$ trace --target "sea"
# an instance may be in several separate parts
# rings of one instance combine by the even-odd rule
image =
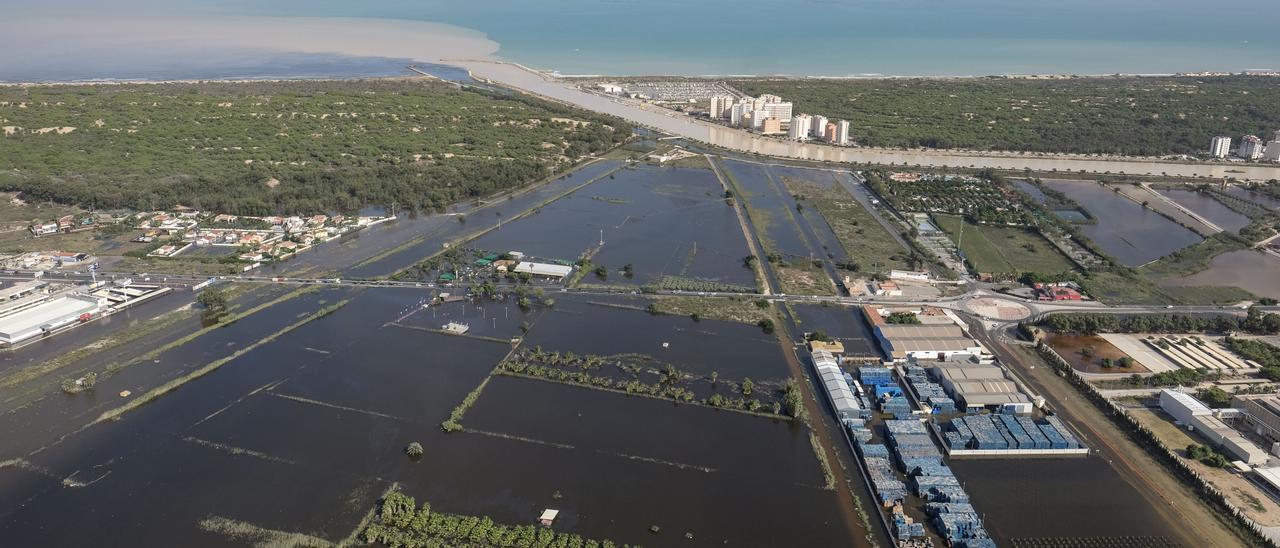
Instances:
[[[769,75],[849,77],[870,76],[971,76],[1017,74],[1162,74],[1203,71],[1280,70],[1280,13],[1273,0],[1240,0],[1226,4],[1196,0],[680,0],[490,0],[476,3],[451,0],[180,0],[126,0],[111,3],[115,14],[135,9],[145,14],[298,16],[397,19],[444,23],[479,31],[500,45],[497,56],[532,67],[572,75]],[[280,52],[257,56],[236,52],[206,52],[200,63],[157,63],[155,50],[117,53],[96,68],[92,36],[85,36],[78,60],[70,55],[44,55],[42,47],[28,46],[28,55],[0,56],[0,80],[22,81],[26,75],[52,80],[64,75],[100,77],[209,77],[319,76],[403,74],[403,60],[328,55],[290,56]],[[51,0],[28,10],[75,15],[75,6],[93,6],[91,0]],[[7,16],[11,24],[21,24],[22,10]]]

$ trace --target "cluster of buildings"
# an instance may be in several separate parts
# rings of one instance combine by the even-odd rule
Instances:
[[[1080,291],[1080,287],[1074,282],[1069,282],[1045,283],[1033,283],[1033,292],[1038,301],[1079,301],[1084,299],[1084,295]]]
[[[81,265],[91,263],[95,261],[94,257],[86,253],[59,251],[38,251],[24,253],[3,258],[4,268],[12,270],[28,270],[41,271]]]
[[[1272,410],[1267,408],[1269,402],[1264,398],[1248,399],[1238,395],[1233,403],[1238,402],[1243,408],[1212,409],[1191,395],[1175,390],[1164,389],[1160,392],[1159,401],[1161,408],[1183,426],[1192,430],[1206,439],[1214,446],[1221,449],[1234,459],[1250,466],[1265,465],[1270,461],[1271,455],[1244,437],[1240,432],[1228,425],[1227,421],[1235,421],[1257,412],[1263,422],[1276,416]],[[1245,419],[1246,422],[1259,419]]]
[[[949,311],[929,306],[921,309],[886,308],[869,305],[860,309],[883,352],[880,362],[867,363],[864,359],[840,356],[840,345],[810,341],[812,364],[833,411],[862,463],[875,497],[886,511],[887,523],[899,546],[913,546],[927,536],[927,523],[951,546],[985,547],[994,545],[966,492],[943,457],[989,456],[1084,455],[1089,451],[1058,418],[1036,412],[1037,403],[1005,371],[983,345],[969,335],[962,320]],[[903,506],[917,504],[927,518],[922,522],[909,516]],[[1280,433],[1280,413],[1275,422]]]
[[[1236,149],[1235,156],[1241,159],[1252,161],[1260,161],[1280,162],[1280,130],[1276,130],[1272,141],[1265,142],[1257,136],[1253,135],[1244,136]],[[1209,152],[1212,157],[1223,159],[1227,158],[1231,155],[1232,147],[1232,138],[1228,136],[1217,136],[1212,139]]]
[[[151,243],[162,237],[174,240],[152,250],[148,255],[156,257],[173,257],[195,247],[214,246],[234,247],[240,249],[239,260],[256,264],[265,261],[282,259],[316,244],[387,219],[378,217],[349,217],[342,215],[287,216],[251,217],[222,214],[211,214],[188,210],[177,212],[149,212],[136,215],[141,233],[134,242]]]
[[[94,215],[88,214],[80,215],[66,215],[49,222],[40,222],[34,223],[27,228],[35,236],[41,236],[62,233],[69,233],[77,230],[92,229],[95,225]]]
[[[87,322],[115,311],[166,293],[169,289],[152,286],[132,286],[128,281],[82,285],[49,282],[39,278],[18,282],[0,289],[0,347],[8,347],[51,334],[77,324]]]
[[[725,120],[732,126],[748,128],[766,135],[785,135],[792,140],[818,140],[841,146],[849,145],[850,122],[842,120],[830,120],[826,117],[803,114],[793,114],[794,104],[774,95],[764,94],[755,98],[743,96],[726,95],[712,96],[709,101],[708,114],[712,120]]]

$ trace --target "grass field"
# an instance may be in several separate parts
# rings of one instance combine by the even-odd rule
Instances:
[[[782,177],[781,180],[788,192],[802,197],[805,206],[815,208],[827,222],[850,258],[865,272],[874,272],[910,268],[905,258],[908,254],[874,217],[851,196],[838,186],[824,186],[791,177]]]
[[[1033,231],[1021,228],[972,224],[958,216],[934,215],[935,223],[955,241],[974,269],[986,273],[1021,273],[1025,272],[1056,273],[1072,270],[1074,265],[1049,242]]]

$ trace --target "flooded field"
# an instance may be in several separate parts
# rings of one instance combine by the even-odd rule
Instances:
[[[621,166],[619,162],[599,161],[591,163],[542,185],[482,204],[472,202],[451,206],[448,211],[439,213],[402,213],[395,222],[384,223],[356,232],[324,245],[315,251],[303,253],[283,264],[264,269],[263,275],[274,275],[275,271],[310,272],[333,272],[348,277],[372,277],[389,275],[404,269],[441,250],[444,244],[496,226],[503,217],[510,217],[605,175]]]
[[[1157,189],[1159,193],[1171,199],[1177,203],[1225,230],[1235,232],[1248,225],[1251,221],[1248,217],[1228,208],[1220,202],[1205,194],[1189,190],[1173,189]]]
[[[1043,180],[1044,184],[1066,195],[1081,205],[1097,220],[1096,224],[1081,225],[1079,229],[1107,254],[1126,266],[1139,266],[1199,242],[1203,239],[1193,232],[1093,181]]]
[[[529,216],[502,226],[468,244],[475,248],[497,252],[520,251],[532,257],[571,262],[588,255],[594,264],[606,266],[611,272],[605,281],[589,275],[585,282],[615,285],[653,285],[664,277],[696,279],[753,287],[754,276],[741,262],[750,253],[733,209],[723,198],[723,190],[713,172],[707,169],[632,167],[615,173],[546,206]],[[634,274],[629,278],[620,271],[630,263]]]
[[[685,372],[706,376],[716,371],[724,379],[785,379],[789,374],[777,340],[754,325],[706,319],[695,321],[689,317],[647,313],[643,310],[647,302],[642,299],[606,302],[634,307],[630,309],[598,304],[583,298],[561,300],[537,322],[523,345],[529,348],[539,347],[548,351],[569,351],[579,354],[611,355],[624,354],[644,354],[666,363],[672,363]]]
[[[4,459],[18,459],[0,467],[0,535],[11,545],[128,545],[142,538],[159,545],[215,545],[290,539],[311,543],[347,540],[384,491],[394,484],[440,511],[489,517],[504,523],[527,524],[547,506],[563,510],[555,529],[635,544],[707,546],[851,545],[850,528],[838,511],[837,491],[827,489],[804,426],[790,421],[511,377],[494,377],[464,422],[473,430],[445,435],[439,424],[512,348],[477,337],[445,335],[390,325],[422,301],[423,291],[403,289],[325,290],[298,296],[120,370],[89,393],[46,397],[48,412],[0,415]],[[564,300],[555,309],[529,317],[530,339],[582,353],[601,338],[635,339],[631,351],[661,352],[658,340],[670,342],[671,359],[695,368],[779,378],[787,376],[779,345],[752,326],[702,321]],[[203,365],[229,358],[224,365],[112,420],[91,424],[101,413],[124,403],[119,390],[141,391]],[[503,302],[476,309],[441,308],[436,312],[476,321],[504,314]],[[424,458],[412,462],[401,451],[412,440],[426,447]],[[506,336],[518,323],[512,310],[493,334]],[[322,318],[315,313],[340,301],[347,304]],[[626,352],[627,340],[616,340],[609,352]],[[268,337],[295,323],[301,327]],[[763,512],[778,519],[755,520]]]
[[[1218,286],[1235,286],[1261,297],[1280,298],[1280,257],[1266,253],[1250,250],[1242,250],[1221,254],[1212,259],[1208,269],[1188,276],[1162,280],[1157,283],[1163,286],[1175,287]]]
[[[753,224],[766,249],[789,258],[808,258],[816,252],[808,244],[799,224],[795,218],[795,201],[777,184],[770,171],[775,167],[741,161],[724,159],[720,163],[746,203]]]
[[[1231,195],[1256,203],[1275,210],[1280,210],[1280,199],[1244,188],[1236,186],[1228,186],[1223,190]]]
[[[853,307],[831,306],[812,304],[792,304],[787,307],[792,312],[798,328],[805,332],[821,331],[843,344],[846,357],[879,358],[881,353],[859,309]]]
[[[1121,545],[1130,546],[1175,546],[1167,536],[1166,525],[1140,493],[1099,456],[1084,458],[1058,459],[954,459],[948,462],[971,496],[974,505],[982,510],[984,525],[1000,546],[1012,546],[1017,541],[1039,546],[1073,546],[1069,539],[1093,539],[1091,546]],[[1118,544],[1127,539],[1132,544]]]

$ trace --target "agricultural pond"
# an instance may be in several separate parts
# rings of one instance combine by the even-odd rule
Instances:
[[[1178,287],[1213,286],[1235,286],[1250,292],[1260,297],[1280,298],[1280,257],[1262,252],[1250,250],[1241,250],[1221,254],[1212,259],[1207,269],[1188,276],[1161,280],[1159,285]]]
[[[1126,266],[1138,266],[1155,260],[1201,241],[1202,237],[1158,213],[1128,199],[1107,187],[1092,181],[1054,180],[1044,180],[1043,184],[1066,195],[1086,209],[1097,223],[1080,225],[1079,230],[1089,238],[1104,252]]]
[[[1236,232],[1248,225],[1251,221],[1248,217],[1228,208],[1220,202],[1203,193],[1188,190],[1176,189],[1157,189],[1159,193],[1227,231]]]

